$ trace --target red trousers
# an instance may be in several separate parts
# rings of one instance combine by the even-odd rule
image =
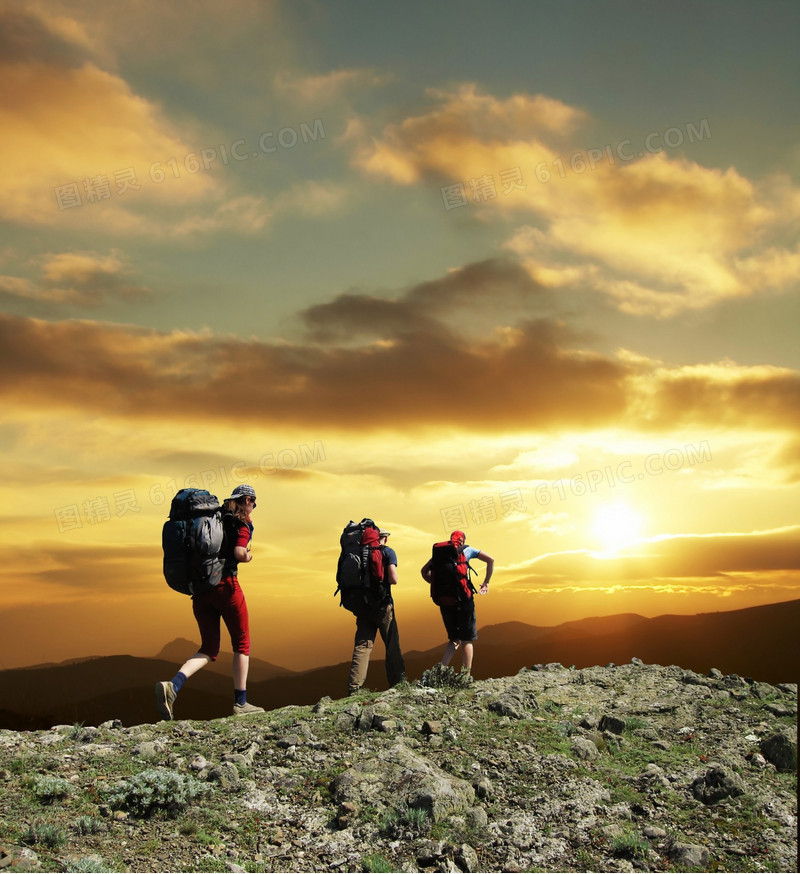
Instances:
[[[233,652],[249,655],[250,651],[249,618],[245,598],[236,577],[227,577],[217,587],[207,593],[193,597],[193,612],[197,622],[201,637],[201,647],[199,652],[216,661],[220,649],[221,631],[220,619],[224,622],[230,635]]]

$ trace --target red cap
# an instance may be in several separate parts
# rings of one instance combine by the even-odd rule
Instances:
[[[466,536],[464,532],[459,530],[456,530],[451,533],[450,538],[451,542],[455,542],[461,540],[466,541]]]

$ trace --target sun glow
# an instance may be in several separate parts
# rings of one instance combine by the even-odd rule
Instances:
[[[640,513],[623,501],[603,505],[597,510],[592,527],[593,534],[600,542],[605,552],[615,552],[637,541],[641,534],[643,521]]]

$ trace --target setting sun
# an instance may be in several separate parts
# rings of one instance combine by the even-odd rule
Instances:
[[[613,552],[630,545],[640,537],[642,529],[642,518],[640,513],[625,502],[617,502],[603,505],[596,512],[592,528],[593,535],[600,541],[604,551]]]

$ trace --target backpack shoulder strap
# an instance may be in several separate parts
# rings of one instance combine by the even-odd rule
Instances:
[[[233,559],[233,550],[238,534],[239,524],[239,520],[231,510],[222,510],[223,544],[220,554],[227,560]]]

